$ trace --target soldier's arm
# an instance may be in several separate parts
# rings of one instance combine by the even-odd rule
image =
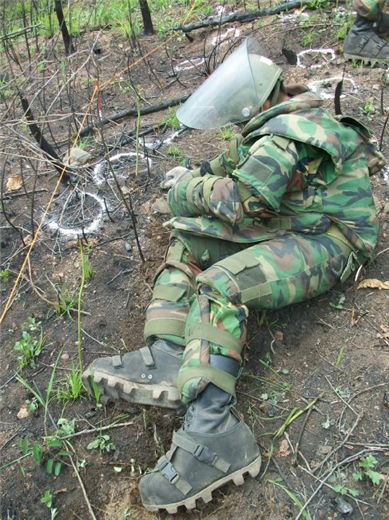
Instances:
[[[298,153],[295,142],[281,136],[265,136],[252,145],[245,159],[239,163],[232,176],[237,185],[244,212],[252,216],[258,216],[269,210],[277,212],[279,210],[282,198],[290,182],[298,169],[298,165],[303,163],[304,159],[301,155],[302,150]]]
[[[181,216],[190,217],[207,215],[216,217],[231,224],[239,222],[243,217],[243,210],[237,186],[235,182],[229,177],[222,177],[210,174],[206,174],[200,177],[185,177],[174,185],[168,192],[168,201],[171,211],[174,216]]]
[[[168,202],[173,215],[189,217],[207,215],[214,216],[231,224],[238,223],[246,213],[252,216],[258,216],[266,210],[277,211],[284,193],[291,179],[296,171],[298,156],[294,142],[277,136],[268,136],[259,140],[250,148],[250,152],[247,156],[232,172],[231,177],[222,177],[207,173],[199,177],[185,177],[174,186],[168,193]]]

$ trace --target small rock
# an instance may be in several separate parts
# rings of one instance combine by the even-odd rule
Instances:
[[[71,149],[69,153],[66,156],[65,160],[68,161],[70,166],[79,166],[84,164],[91,160],[92,156],[91,154],[80,148],[76,147],[76,148]]]
[[[70,360],[69,359],[69,355],[68,353],[64,353],[61,355],[61,359],[64,361]]]
[[[129,242],[125,242],[124,245],[125,249],[127,252],[131,252],[132,250],[132,246]]]
[[[27,406],[25,405],[23,405],[20,409],[18,413],[17,414],[17,418],[21,420],[26,418],[29,416],[29,412]]]
[[[335,501],[337,505],[337,510],[343,515],[351,515],[353,512],[353,507],[345,500],[341,497],[336,497]]]

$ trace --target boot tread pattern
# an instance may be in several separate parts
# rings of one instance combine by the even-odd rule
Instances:
[[[179,507],[183,506],[188,510],[194,509],[196,506],[196,501],[201,498],[206,504],[212,500],[212,492],[224,485],[232,481],[237,486],[244,484],[244,477],[247,473],[254,479],[259,473],[261,465],[261,456],[259,455],[255,460],[248,465],[214,482],[193,496],[178,502],[161,505],[156,505],[144,504],[147,510],[153,512],[157,512],[160,510],[165,510],[170,514],[176,513]]]
[[[93,382],[100,389],[101,395],[101,401],[105,404],[113,400],[123,399],[131,403],[145,405],[155,405],[168,408],[175,409],[179,408],[181,404],[180,397],[177,389],[171,386],[166,386],[162,384],[155,385],[140,384],[123,380],[120,377],[106,374],[102,374],[97,371],[92,374],[84,373],[83,380],[85,386],[89,394],[93,396]]]

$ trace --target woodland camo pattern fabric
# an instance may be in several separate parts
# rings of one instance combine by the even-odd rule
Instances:
[[[146,314],[145,337],[149,343],[158,337],[168,339],[185,347],[183,363],[177,380],[183,402],[189,403],[211,382],[228,392],[234,393],[236,376],[222,370],[210,360],[222,355],[241,363],[241,354],[247,333],[247,320],[249,309],[275,309],[319,295],[346,278],[358,265],[371,257],[377,240],[378,229],[368,173],[365,143],[354,129],[335,120],[322,106],[322,101],[310,93],[303,93],[260,114],[251,120],[231,143],[230,149],[177,183],[167,195],[173,216],[169,225],[173,227],[172,240],[164,264],[156,278],[153,297]]]
[[[353,4],[353,8],[357,11],[357,14],[372,21],[377,21],[379,18],[383,10],[387,11],[387,8],[385,0],[354,0]]]

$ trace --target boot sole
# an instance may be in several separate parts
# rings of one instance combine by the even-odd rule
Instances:
[[[160,384],[154,384],[144,385],[140,383],[130,382],[123,378],[101,372],[97,370],[91,374],[88,370],[83,373],[82,379],[85,387],[90,395],[94,396],[93,384],[97,385],[101,393],[101,401],[104,405],[111,401],[122,399],[133,404],[150,405],[173,409],[177,410],[181,408],[182,404],[177,388]]]
[[[352,60],[361,62],[365,65],[369,65],[370,64],[373,68],[376,64],[381,65],[382,65],[386,67],[389,66],[389,60],[382,59],[376,58],[370,58],[351,54],[347,53],[344,53],[344,58],[347,60],[354,61]]]
[[[232,481],[236,486],[244,484],[244,475],[248,473],[252,478],[256,477],[259,473],[261,465],[261,454],[255,460],[245,467],[240,469],[229,475],[212,483],[207,487],[196,494],[188,498],[178,502],[168,504],[158,505],[144,504],[144,507],[151,512],[157,512],[164,509],[170,514],[177,513],[178,507],[183,506],[188,510],[194,509],[196,506],[196,501],[201,498],[206,504],[212,500],[212,492],[224,485]]]

